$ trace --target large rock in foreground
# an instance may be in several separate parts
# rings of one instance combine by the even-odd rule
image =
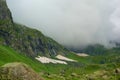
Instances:
[[[0,69],[0,80],[44,80],[40,78],[40,75],[39,75],[35,72],[29,67],[25,64],[21,63],[9,63],[5,65],[1,68]]]

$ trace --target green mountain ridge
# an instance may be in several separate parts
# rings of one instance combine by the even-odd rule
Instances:
[[[30,57],[34,57],[40,55],[50,57],[54,56],[58,54],[60,54],[64,55],[69,52],[67,49],[62,46],[52,39],[43,35],[41,32],[35,29],[32,29],[25,26],[14,23],[12,18],[11,13],[7,6],[6,2],[2,0],[0,0],[0,44],[5,45],[7,45],[18,51],[23,53],[24,51],[25,55],[26,55]]]

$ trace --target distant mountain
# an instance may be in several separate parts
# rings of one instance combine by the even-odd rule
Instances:
[[[92,44],[94,45],[89,45],[85,47],[81,48],[76,48],[78,49],[72,48],[70,48],[68,49],[77,53],[85,53],[91,55],[104,55],[107,51],[108,49],[103,46],[104,45],[98,44]]]
[[[48,37],[47,37],[44,35],[39,31],[38,30],[29,28],[23,25],[21,25],[14,23],[12,18],[10,10],[8,8],[5,0],[0,0],[0,45],[7,45],[13,48],[13,49],[18,51],[19,52],[23,53],[28,56],[31,57],[35,57],[39,55],[41,55],[49,57],[56,56],[57,54],[61,54],[64,55],[68,53],[69,51],[65,48],[52,39]]]

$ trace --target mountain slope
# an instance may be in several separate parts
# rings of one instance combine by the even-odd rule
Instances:
[[[11,14],[7,6],[5,1],[4,0],[0,0],[0,44],[5,45],[7,45],[18,51],[23,53],[24,51],[24,54],[30,57],[34,57],[40,55],[46,56],[49,57],[56,56],[54,55],[60,54],[64,55],[69,52],[69,51],[62,46],[52,39],[43,35],[40,31],[33,29],[27,27],[22,25],[19,25],[13,22]]]
[[[26,27],[26,26],[15,24],[12,19],[11,14],[6,4],[5,0],[0,0],[0,67],[5,64],[7,63],[16,62],[21,62],[26,64],[41,75],[46,80],[120,80],[120,48],[108,50],[107,49],[107,53],[105,49],[105,55],[104,53],[103,55],[104,49],[102,46],[96,46],[91,48],[91,47],[85,50],[86,51],[91,52],[88,54],[91,54],[92,52],[92,55],[86,57],[82,57],[78,56],[77,55],[72,53],[63,47],[55,41],[50,38],[43,35],[40,31]],[[57,54],[61,54],[67,57],[78,61],[76,62],[68,62],[67,61],[68,65],[60,64],[53,64],[51,63],[47,64],[43,64],[34,59],[31,59],[39,55],[55,58],[54,56],[59,55]],[[16,69],[18,69],[19,66],[15,66]],[[24,67],[28,70],[30,69],[28,67]],[[17,75],[13,77],[15,77],[19,78]],[[11,70],[14,72],[15,68],[14,70]],[[2,72],[2,70],[0,70],[0,72]],[[10,73],[11,75],[14,73]],[[8,67],[7,70],[9,71]],[[1,74],[0,73],[0,78],[1,76]],[[93,54],[97,54],[96,53],[98,54],[96,55]],[[10,66],[9,66],[10,68],[12,67]],[[96,52],[101,52],[99,53]],[[17,70],[20,71],[22,70]]]
[[[21,62],[27,64],[28,65],[36,71],[38,72],[42,70],[44,70],[45,66],[43,65],[39,62],[35,60],[23,55],[18,53],[18,52],[15,51],[11,48],[7,46],[1,46],[0,44],[0,66],[1,66],[7,63],[17,62]]]
[[[118,53],[118,55],[109,57],[110,56],[105,57],[107,56],[100,57],[100,56],[84,57],[83,58],[78,56],[69,54],[69,58],[71,55],[71,58],[75,59],[80,62],[74,63],[69,62],[69,64],[68,65],[56,64],[43,64],[39,62],[36,60],[30,58],[21,54],[20,54],[11,48],[7,46],[1,46],[0,44],[0,66],[1,66],[7,63],[20,62],[24,63],[31,67],[35,71],[40,73],[42,77],[44,77],[45,80],[63,80],[63,78],[67,80],[97,80],[115,80],[115,77],[118,80],[119,80],[120,73],[119,68],[120,70],[120,64],[119,52],[120,50],[117,50],[119,51],[114,53]],[[106,60],[105,62],[100,64],[99,62],[103,61],[105,58]],[[107,76],[106,79],[104,79],[104,76]],[[117,73],[115,73],[115,70],[117,70]],[[109,51],[112,52],[114,55],[113,51]],[[91,61],[93,62],[88,62]],[[81,64],[84,63],[86,64]],[[108,62],[109,61],[111,62]],[[114,75],[115,74],[117,75]]]

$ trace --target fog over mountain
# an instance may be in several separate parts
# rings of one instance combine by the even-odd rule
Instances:
[[[120,40],[120,35],[119,37],[120,31],[120,0],[7,0],[8,7],[9,7],[12,12],[12,15],[15,22],[29,26],[33,28],[35,28],[41,31],[46,35],[51,37],[60,43],[66,46],[75,47],[86,46],[84,45],[94,44],[98,43],[103,44],[106,46],[110,46],[109,41],[113,40],[118,41]]]

